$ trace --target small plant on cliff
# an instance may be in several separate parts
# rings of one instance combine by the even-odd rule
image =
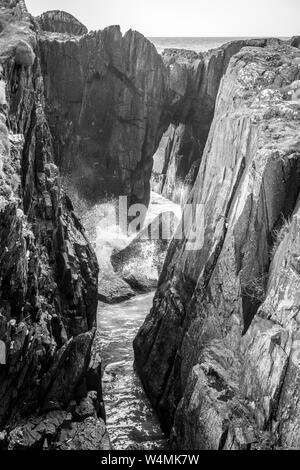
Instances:
[[[289,232],[291,224],[291,218],[285,218],[283,215],[279,226],[273,231],[273,246],[270,252],[270,259],[271,261],[274,257],[276,252],[279,246],[284,239],[288,232]]]
[[[248,299],[255,303],[257,302],[261,304],[265,299],[266,293],[266,289],[268,277],[266,274],[264,274],[255,278],[244,280],[241,282],[242,294],[248,297]]]

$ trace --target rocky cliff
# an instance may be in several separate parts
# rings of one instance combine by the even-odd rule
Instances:
[[[140,202],[148,205],[150,193],[150,180],[153,163],[153,158],[163,134],[170,124],[176,129],[164,141],[167,145],[164,157],[158,156],[158,168],[163,167],[163,173],[159,173],[155,164],[152,175],[153,188],[177,202],[185,201],[194,181],[213,118],[216,99],[221,79],[227,68],[230,58],[247,44],[263,47],[269,40],[236,41],[204,54],[197,54],[184,51],[166,50],[162,58],[151,43],[138,32],[129,30],[123,37],[118,26],[112,26],[100,31],[88,33],[83,25],[66,12],[46,12],[37,19],[40,26],[38,38],[41,55],[41,66],[45,87],[46,113],[54,143],[55,161],[70,184],[75,186],[82,196],[94,202],[106,195],[128,195],[130,203]]]
[[[83,228],[61,186],[61,175],[85,197],[95,202],[107,193],[128,195],[131,202],[148,203],[153,156],[164,132],[169,129],[154,160],[152,179],[159,191],[175,200],[204,208],[202,224],[205,232],[200,249],[188,243],[195,230],[193,219],[188,220],[189,231],[183,239],[174,238],[168,251],[152,309],[135,341],[136,366],[145,388],[175,448],[194,449],[242,449],[299,447],[299,292],[300,86],[300,56],[298,36],[288,43],[277,40],[237,41],[205,54],[170,50],[160,57],[151,43],[140,34],[130,30],[123,36],[116,25],[90,34],[82,24],[66,12],[49,12],[34,20],[28,13],[23,0],[2,0],[0,24],[0,431],[0,447],[12,449],[102,449],[110,446],[105,426],[101,389],[99,351],[92,347],[95,338],[98,264]],[[139,240],[117,259],[122,273],[131,250],[140,250]]]
[[[59,171],[54,162],[53,140],[45,113],[44,90],[36,23],[28,14],[24,1],[1,1],[0,34],[0,335],[1,355],[0,378],[0,447],[14,449],[53,447],[65,441],[66,435],[76,431],[87,418],[89,429],[95,431],[97,448],[109,446],[104,423],[100,418],[101,387],[98,366],[95,361],[89,366],[96,321],[98,267],[95,255],[73,210],[71,202],[61,190]],[[83,443],[77,442],[77,448]]]
[[[150,192],[149,182],[152,168],[152,158],[164,129],[164,105],[166,94],[166,71],[162,60],[151,43],[140,34],[130,30],[123,37],[118,26],[113,26],[97,32],[92,32],[81,37],[64,33],[59,24],[55,32],[40,32],[39,39],[42,71],[45,84],[46,112],[53,137],[57,164],[85,198],[95,201],[107,194],[128,195],[131,202],[142,202],[148,204]],[[43,24],[51,13],[46,13],[43,17]]]
[[[221,81],[227,69],[230,59],[245,46],[265,47],[269,44],[282,42],[276,39],[257,39],[253,40],[241,40],[230,42],[217,49],[198,54],[192,51],[172,49],[166,49],[162,55],[167,71],[167,85],[168,95],[167,106],[170,125],[167,131],[162,138],[154,158],[151,180],[151,189],[157,192],[177,203],[184,205],[195,182],[199,167],[214,115],[216,101]],[[295,37],[291,42],[295,43]]]
[[[214,117],[197,178],[188,202],[195,207],[199,204],[204,208],[203,222],[204,232],[201,248],[192,249],[187,239],[194,230],[192,219],[188,235],[181,240],[174,239],[169,249],[152,309],[134,343],[137,368],[145,388],[167,431],[171,432],[172,446],[184,449],[222,449],[299,448],[299,294],[299,216],[300,162],[299,120],[300,54],[297,48],[271,41],[263,47],[249,47],[236,51],[221,82]],[[208,118],[203,113],[198,120]]]
[[[88,33],[88,31],[86,27],[70,14],[66,12],[58,10],[49,11],[39,16],[37,20],[43,31],[54,32],[66,34],[77,36],[81,36]]]

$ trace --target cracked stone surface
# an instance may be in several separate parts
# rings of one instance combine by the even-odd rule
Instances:
[[[274,43],[264,48],[246,47],[234,56],[222,81],[216,104],[216,111],[196,181],[189,200],[193,205],[204,204],[204,242],[200,250],[188,251],[185,240],[172,242],[151,311],[135,340],[136,365],[146,390],[166,429],[171,432],[173,446],[186,449],[253,448],[291,448],[300,446],[299,437],[298,391],[299,371],[298,311],[299,307],[299,234],[298,230],[299,204],[300,139],[299,131],[300,103],[297,92],[299,86],[300,68],[299,49]]]

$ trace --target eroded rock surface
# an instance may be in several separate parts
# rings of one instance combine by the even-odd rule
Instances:
[[[70,14],[64,11],[56,10],[52,11],[48,11],[36,18],[41,27],[45,31],[80,36],[88,33],[87,28],[74,17]]]
[[[277,44],[283,42],[276,39],[258,39],[256,40],[242,40],[230,42],[217,49],[198,54],[192,51],[173,49],[166,49],[163,54],[163,59],[167,69],[167,84],[168,94],[167,107],[169,119],[172,123],[162,138],[157,151],[155,155],[151,180],[152,189],[177,203],[185,204],[195,181],[214,115],[216,101],[221,81],[227,69],[230,59],[245,46],[265,47],[269,44]]]
[[[128,195],[131,202],[142,202],[148,204],[150,192],[149,182],[152,168],[152,158],[163,131],[163,120],[166,80],[166,69],[154,46],[138,32],[130,30],[123,36],[118,26],[111,26],[102,31],[92,32],[82,37],[43,32],[38,39],[41,55],[42,70],[45,82],[46,112],[54,140],[56,161],[65,174],[71,175],[72,180],[83,195],[91,200],[97,200],[106,193]]]
[[[191,189],[196,179],[196,173],[190,170],[195,162],[199,163],[202,154],[202,150],[198,141],[194,138],[192,129],[189,125],[179,124],[177,127],[172,123],[160,142],[159,148],[153,159],[154,160],[151,179],[151,186],[154,191],[161,194],[166,198],[171,200],[176,203],[184,204]]]
[[[34,448],[44,446],[50,434],[54,440],[57,429],[69,419],[65,412],[71,399],[80,399],[87,394],[86,380],[96,324],[98,266],[95,254],[86,237],[85,232],[74,212],[71,202],[61,189],[59,171],[54,162],[52,138],[45,112],[43,77],[41,73],[36,24],[27,12],[24,1],[1,1],[0,63],[0,313],[0,340],[5,346],[4,363],[0,371],[0,428],[8,426],[2,442],[10,448]]]
[[[264,47],[245,47],[233,57],[222,81],[217,100],[215,115],[196,181],[189,200],[193,205],[202,204],[204,208],[204,238],[200,249],[193,251],[187,249],[187,240],[174,240],[169,249],[152,309],[134,343],[137,369],[149,396],[167,430],[172,432],[172,446],[187,449],[299,448],[298,390],[299,386],[298,295],[299,276],[297,261],[299,256],[298,229],[300,174],[300,136],[299,132],[300,104],[298,93],[300,73],[300,52],[295,48],[271,41]]]

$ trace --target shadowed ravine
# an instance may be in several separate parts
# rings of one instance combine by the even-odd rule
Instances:
[[[125,449],[129,446],[138,446],[143,449],[166,449],[167,442],[160,428],[158,420],[144,392],[139,379],[133,368],[133,353],[132,342],[150,309],[152,305],[153,293],[138,296],[124,303],[115,305],[107,305],[100,303],[98,309],[98,325],[102,346],[103,388],[103,396],[105,403],[108,430],[113,447],[119,450]]]

